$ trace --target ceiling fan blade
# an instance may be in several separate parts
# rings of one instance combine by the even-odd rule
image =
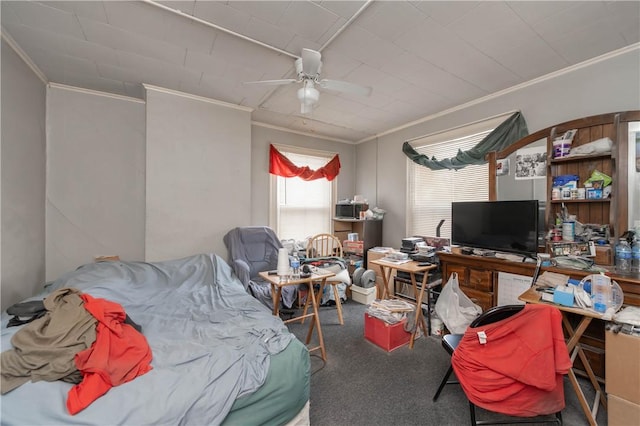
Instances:
[[[354,94],[362,96],[368,96],[372,93],[372,88],[358,85],[353,83],[343,81],[323,79],[319,83],[320,87],[325,89]]]
[[[307,75],[314,76],[320,73],[320,69],[322,64],[321,59],[321,53],[310,49],[302,48],[302,57],[303,72]]]
[[[281,79],[279,80],[268,80],[254,81],[244,82],[241,84],[246,85],[282,85],[294,83],[296,83],[299,81],[296,79]]]

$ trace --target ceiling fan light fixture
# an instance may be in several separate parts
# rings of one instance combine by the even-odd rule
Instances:
[[[319,91],[311,85],[304,85],[306,86],[297,90],[297,96],[301,104],[301,113],[306,114],[312,112],[313,107],[319,100]]]

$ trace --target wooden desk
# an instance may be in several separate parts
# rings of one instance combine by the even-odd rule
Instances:
[[[500,279],[500,273],[504,272],[523,276],[532,277],[536,267],[535,263],[514,262],[502,259],[489,257],[438,252],[444,285],[453,271],[458,273],[460,288],[464,293],[485,310],[497,305],[498,294],[505,289]],[[583,350],[591,362],[591,367],[601,384],[606,380],[605,367],[605,333],[604,329],[605,321],[592,321],[582,336]],[[640,273],[634,273],[622,275],[611,269],[607,274],[620,285],[624,292],[624,305],[640,306]],[[547,271],[566,275],[578,281],[589,275],[599,273],[594,271],[551,267],[541,267],[540,275]],[[572,318],[572,323],[577,324],[582,317],[578,315]],[[579,370],[581,361],[577,358],[575,365]]]
[[[542,301],[540,292],[536,291],[536,287],[532,287],[523,294],[519,296],[519,300],[529,303],[540,303],[549,304],[556,307],[562,312],[563,324],[568,336],[567,342],[567,346],[572,362],[579,356],[590,381],[596,393],[592,407],[591,408],[578,382],[574,369],[570,369],[569,374],[570,381],[576,393],[581,406],[589,424],[593,426],[597,425],[596,418],[600,402],[605,409],[607,408],[606,402],[606,398],[596,378],[592,368],[579,342],[582,335],[593,319],[601,319],[602,315],[592,311],[574,307],[569,307],[548,302]],[[581,319],[577,327],[574,329],[567,316],[568,313],[579,315]]]
[[[416,311],[414,329],[410,339],[409,347],[413,348],[415,337],[419,327],[422,328],[424,336],[429,336],[430,327],[427,327],[422,311],[422,301],[424,292],[427,285],[429,271],[436,268],[436,265],[431,264],[426,266],[419,266],[419,262],[413,261],[398,264],[386,261],[382,259],[375,259],[368,262],[379,266],[383,280],[383,293],[380,298],[389,298],[391,293],[389,286],[390,278],[393,270],[405,272],[410,275],[415,297]],[[417,282],[415,276],[416,273],[422,273],[423,275],[420,289],[418,291]]]
[[[279,305],[282,289],[285,286],[306,284],[309,289],[308,296],[311,300],[313,309],[312,313],[306,314],[306,309],[303,315],[283,321],[285,324],[295,321],[302,321],[309,316],[315,318],[310,323],[308,333],[304,344],[309,345],[313,333],[314,327],[317,329],[318,341],[318,346],[309,348],[309,352],[320,350],[323,361],[326,361],[326,354],[321,327],[319,319],[318,306],[313,287],[315,280],[320,282],[320,290],[321,292],[327,278],[336,275],[332,272],[321,273],[323,274],[314,273],[309,277],[297,279],[289,279],[281,281],[279,275],[269,275],[268,271],[258,273],[263,279],[270,283],[273,303],[273,315],[279,316]]]

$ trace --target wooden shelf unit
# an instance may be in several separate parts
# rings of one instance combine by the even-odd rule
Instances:
[[[363,268],[367,263],[367,252],[370,248],[377,247],[382,245],[382,219],[363,219],[365,220],[355,219],[333,218],[333,234],[342,241],[348,240],[348,233],[357,233],[359,241],[363,241],[363,247],[362,254],[350,253],[345,253],[345,255],[350,254],[361,256],[363,260]]]
[[[608,225],[612,239],[618,236],[628,229],[628,211],[629,147],[629,122],[640,121],[640,110],[634,110],[596,115],[569,121],[537,131],[523,138],[502,151],[489,153],[487,157],[489,164],[489,200],[498,200],[496,175],[497,167],[497,160],[506,158],[516,151],[542,139],[546,139],[547,153],[547,176],[545,222],[547,231],[554,226],[557,213],[561,212],[563,204],[567,209],[570,215],[576,215],[578,221],[585,224]],[[610,198],[592,199],[551,200],[551,196],[554,176],[565,175],[579,175],[579,187],[584,186],[584,182],[590,177],[595,169],[612,177],[612,192]],[[577,130],[571,145],[572,149],[608,136],[613,141],[612,152],[571,157],[553,158],[553,139],[571,129]]]
[[[578,123],[571,122],[553,127],[547,139],[547,206],[545,218],[545,222],[548,228],[552,227],[557,214],[560,214],[564,205],[570,214],[575,215],[580,223],[609,225],[610,235],[614,237],[625,230],[627,221],[621,222],[616,221],[620,195],[619,191],[624,187],[626,192],[626,182],[622,185],[617,174],[617,166],[618,151],[622,145],[626,145],[626,137],[620,130],[620,113],[604,119],[601,115],[594,119],[585,119]],[[578,186],[583,187],[585,181],[597,170],[611,177],[613,186],[610,198],[579,200],[551,200],[551,194],[554,177],[562,175],[579,175]],[[571,144],[572,149],[605,137],[610,138],[613,143],[611,153],[579,156],[566,158],[553,158],[553,140],[558,136],[571,129],[578,129]]]

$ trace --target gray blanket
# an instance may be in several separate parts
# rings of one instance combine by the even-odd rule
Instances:
[[[223,260],[216,256],[203,254],[177,260],[153,263],[131,262],[104,262],[86,265],[54,281],[48,292],[64,287],[72,287],[84,292],[119,303],[136,323],[140,324],[154,355],[152,371],[128,383],[113,388],[83,411],[72,417],[65,410],[66,395],[72,385],[64,382],[48,382],[26,383],[1,397],[1,424],[133,424],[137,425],[152,424],[218,424],[225,418],[236,398],[253,392],[264,382],[269,367],[270,355],[281,352],[293,338],[279,318],[272,316],[267,308],[248,294]],[[2,314],[2,349],[11,348],[10,339],[19,327],[5,328],[10,316]],[[45,293],[33,298],[44,298]]]

